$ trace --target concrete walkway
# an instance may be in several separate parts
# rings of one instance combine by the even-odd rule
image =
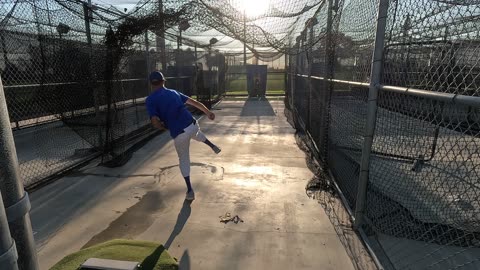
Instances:
[[[306,165],[304,153],[296,146],[293,130],[285,119],[283,100],[258,101],[223,101],[217,108],[217,118],[214,122],[204,119],[199,123],[211,141],[222,147],[223,151],[218,155],[214,155],[209,148],[199,142],[192,142],[191,148],[192,172],[191,177],[198,198],[191,204],[184,203],[185,187],[177,165],[178,161],[172,141],[166,133],[155,138],[134,154],[133,158],[123,167],[114,169],[91,166],[31,194],[32,208],[31,215],[39,252],[41,269],[47,269],[63,257],[84,247],[115,238],[125,238],[146,240],[164,243],[172,255],[180,260],[181,269],[353,269],[352,264],[322,208],[318,203],[305,195],[305,185],[312,176]],[[233,216],[238,215],[244,222],[223,224],[219,217],[229,212]]]

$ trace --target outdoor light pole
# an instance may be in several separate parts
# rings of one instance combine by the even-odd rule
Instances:
[[[0,253],[6,246],[10,245],[9,249],[6,253],[0,254],[0,262],[1,270],[9,261],[12,269],[18,269],[10,262],[16,257],[16,253],[13,249],[16,247],[18,251],[18,268],[22,270],[35,270],[39,269],[29,213],[30,207],[30,203],[28,195],[23,188],[18,167],[18,161],[6,103],[3,85],[0,77],[0,192],[2,199],[3,205],[0,205],[0,238]],[[5,211],[12,238],[16,243],[12,247],[12,242],[6,234],[5,217],[3,213],[3,207],[5,207]]]

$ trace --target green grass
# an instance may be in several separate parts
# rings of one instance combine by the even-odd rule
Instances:
[[[248,95],[248,92],[245,90],[239,90],[235,91],[227,91],[226,95]],[[285,91],[283,90],[267,90],[266,93],[267,97],[269,95],[284,95],[285,93]]]
[[[80,265],[90,258],[109,259],[115,260],[136,261],[141,262],[142,270],[163,270],[178,269],[178,264],[174,258],[170,256],[163,246],[152,242],[128,240],[114,240],[88,248],[67,256],[49,270],[74,270],[78,269]]]

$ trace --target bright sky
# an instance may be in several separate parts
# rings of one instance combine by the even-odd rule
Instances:
[[[112,5],[123,11],[124,8],[127,8],[129,10],[133,8],[138,1],[136,0],[92,0],[92,3],[95,3],[106,6]]]
[[[245,9],[247,16],[256,16],[260,15],[268,9],[271,0],[264,0],[260,1],[256,0],[235,0],[231,2],[236,8],[240,9]],[[113,5],[123,11],[123,8],[132,9],[139,0],[93,0],[91,2],[106,5]]]
[[[260,15],[268,9],[270,2],[276,0],[231,0],[232,5],[239,9],[244,8],[247,16],[252,16],[252,17]],[[111,5],[122,11],[126,7],[130,12],[138,2],[138,0],[92,0],[92,4],[93,3],[99,4],[105,6],[109,6]],[[204,36],[191,36],[198,40],[207,43],[211,37],[216,37],[220,39],[220,41],[226,41],[231,38],[227,37],[222,38],[223,34],[213,31],[217,33],[217,34],[208,33]],[[234,42],[224,47],[224,48],[228,48],[229,51],[243,51],[243,44],[239,41],[234,41]],[[283,62],[283,57],[278,61],[281,67]]]

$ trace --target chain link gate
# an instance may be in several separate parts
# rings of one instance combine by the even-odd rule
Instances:
[[[480,197],[480,129],[480,59],[478,55],[480,47],[480,6],[472,2],[426,0],[422,1],[399,0],[395,1],[338,1],[325,1],[314,17],[319,24],[314,26],[307,25],[294,46],[299,53],[290,55],[287,100],[287,108],[291,107],[295,126],[305,131],[312,142],[325,171],[330,172],[344,204],[360,232],[385,269],[476,269],[480,267]],[[375,50],[377,54],[377,69],[371,69]],[[312,41],[308,41],[309,31],[316,31]],[[369,138],[369,130],[374,131]]]

